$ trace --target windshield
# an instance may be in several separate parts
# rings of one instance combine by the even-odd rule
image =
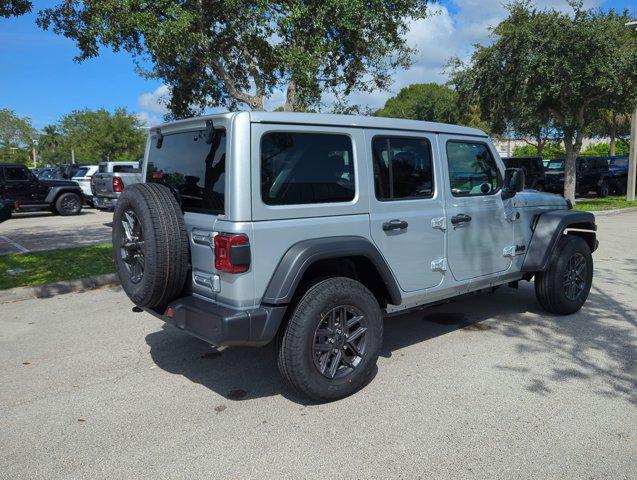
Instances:
[[[563,161],[559,160],[554,160],[550,161],[547,168],[550,170],[559,170],[563,169]]]

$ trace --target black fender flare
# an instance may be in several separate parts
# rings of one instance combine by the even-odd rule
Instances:
[[[66,185],[61,186],[57,186],[51,187],[44,201],[51,204],[55,202],[60,194],[69,192],[74,193],[78,195],[82,198],[82,189],[78,186]]]
[[[578,230],[587,235],[586,239],[592,252],[597,248],[595,216],[590,212],[578,212],[570,210],[555,210],[542,213],[536,219],[532,237],[522,267],[522,272],[542,272],[547,270],[551,258],[561,236],[568,227],[573,227],[576,234]]]
[[[310,265],[319,260],[344,257],[361,256],[370,260],[377,270],[386,286],[392,304],[399,305],[402,301],[402,296],[398,285],[386,262],[376,247],[367,238],[356,236],[339,236],[305,240],[295,244],[289,248],[280,261],[271,278],[262,300],[262,304],[273,305],[284,305],[290,303],[303,275]]]

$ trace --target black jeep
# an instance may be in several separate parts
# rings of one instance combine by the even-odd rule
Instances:
[[[612,178],[606,157],[577,157],[576,186],[576,193],[580,195],[586,195],[591,191],[595,191],[600,199],[609,196]],[[554,159],[550,161],[546,170],[546,190],[555,193],[563,193],[564,187],[564,159]]]
[[[545,171],[543,161],[541,157],[533,156],[521,156],[519,157],[510,157],[502,158],[507,168],[522,168],[525,173],[525,188],[540,191],[545,191]]]
[[[12,163],[1,163],[0,168],[0,197],[11,199],[19,205],[20,211],[32,211],[47,210],[64,216],[80,214],[82,206],[82,192],[80,186],[75,182],[67,180],[49,179],[38,179],[24,164]]]

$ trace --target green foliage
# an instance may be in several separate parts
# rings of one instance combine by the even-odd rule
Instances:
[[[574,200],[575,174],[575,159],[598,111],[602,109],[620,110],[637,102],[637,33],[624,25],[631,19],[626,11],[621,14],[614,11],[583,10],[580,2],[572,1],[573,12],[564,12],[552,9],[539,11],[526,2],[518,2],[509,6],[509,16],[493,30],[493,43],[488,46],[477,46],[468,69],[457,68],[454,79],[468,97],[476,98],[485,119],[498,129],[514,126],[527,118],[551,119],[564,142],[567,158],[565,168],[565,196]]]
[[[74,111],[62,117],[58,124],[45,127],[39,143],[40,155],[45,163],[71,163],[71,149],[74,149],[76,163],[91,163],[109,160],[136,160],[143,156],[146,136],[143,126],[136,116],[128,113],[124,108],[115,109],[113,114],[104,109],[93,111],[87,109]]]
[[[150,60],[152,67],[145,75],[162,80],[171,90],[170,109],[174,117],[188,116],[214,106],[236,107],[242,103],[253,109],[264,110],[264,100],[276,89],[287,86],[286,110],[316,105],[326,90],[346,96],[353,90],[368,91],[388,87],[393,70],[410,64],[411,51],[404,38],[410,22],[426,16],[428,0],[341,0],[272,2],[268,0],[147,1],[135,0],[110,0],[94,1],[64,0],[39,12],[38,24],[75,41],[80,50],[78,61],[97,56],[101,46],[129,52],[137,59]]]
[[[446,86],[433,83],[427,84],[413,84],[403,89],[395,96],[388,99],[383,108],[375,112],[374,116],[400,118],[448,123],[459,123],[462,116],[457,107],[457,95],[455,91]]]
[[[31,120],[27,117],[20,117],[14,111],[7,109],[0,109],[0,162],[10,162],[27,163],[31,161],[31,148],[34,144],[37,134],[36,130],[31,126]]]
[[[589,144],[586,148],[581,151],[581,155],[600,156],[610,155],[610,142],[598,142],[600,143]],[[629,152],[629,143],[621,139],[617,141],[615,151],[615,155],[627,155]]]
[[[547,159],[557,158],[564,157],[566,152],[562,146],[558,144],[554,143],[548,143],[542,150],[542,158]],[[532,145],[525,145],[523,146],[517,146],[513,148],[512,156],[537,156],[537,147]]]
[[[0,0],[0,17],[5,17],[18,16],[30,12],[32,7],[32,2],[28,0]]]
[[[24,286],[31,286],[54,282],[77,279],[102,274],[113,273],[115,269],[113,261],[112,246],[108,244],[100,245],[40,252],[0,255],[0,290]],[[21,269],[26,271],[15,275],[8,274],[7,270],[14,270]]]

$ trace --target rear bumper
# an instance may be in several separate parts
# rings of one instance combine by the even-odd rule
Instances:
[[[118,198],[114,198],[94,196],[92,199],[93,203],[96,208],[105,209],[114,209],[117,204]]]
[[[242,310],[225,307],[191,296],[186,296],[172,302],[166,308],[161,310],[145,308],[146,311],[188,333],[216,346],[260,346],[269,343],[275,336],[285,313],[286,307],[262,306],[256,309]]]

